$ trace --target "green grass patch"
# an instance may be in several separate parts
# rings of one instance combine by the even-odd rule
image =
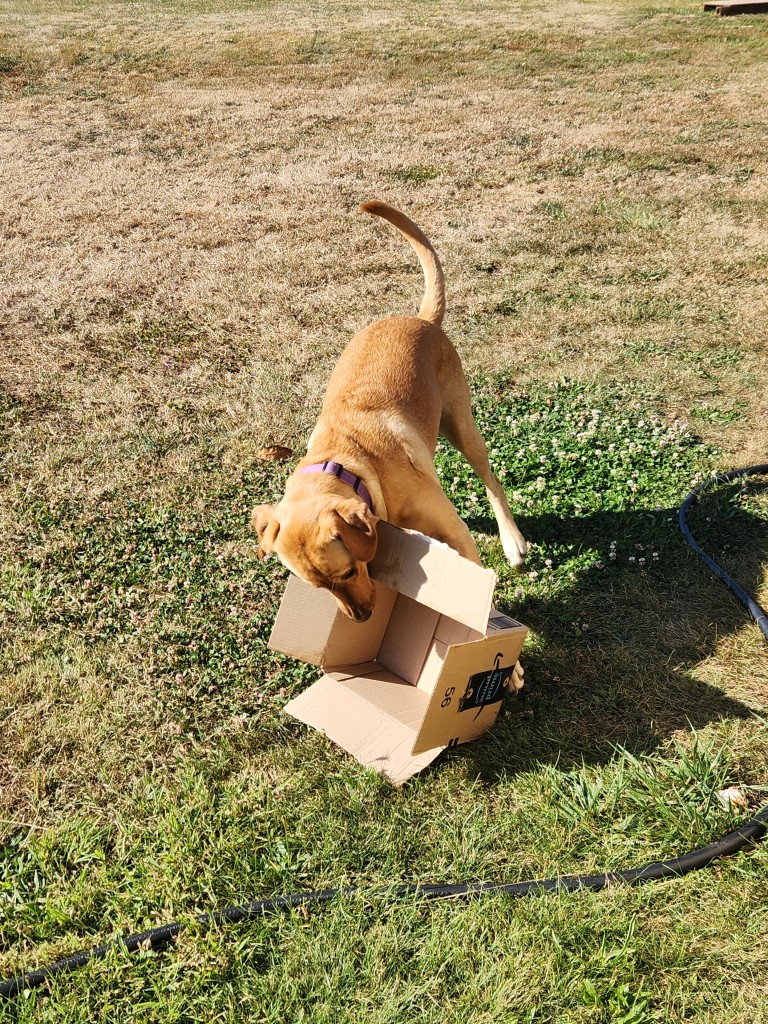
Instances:
[[[15,75],[21,73],[23,62],[19,56],[6,52],[0,51],[0,75]]]
[[[317,671],[271,653],[266,644],[286,573],[274,561],[258,562],[248,523],[250,505],[280,494],[289,465],[251,463],[225,475],[213,448],[191,479],[161,500],[109,496],[96,505],[33,493],[15,495],[16,526],[6,541],[0,572],[0,621],[7,738],[25,782],[3,822],[0,886],[0,962],[5,975],[167,919],[189,920],[191,929],[171,951],[128,958],[119,951],[55,985],[52,999],[32,994],[14,1007],[17,1021],[101,1019],[115,1011],[131,1019],[239,1019],[247,1006],[261,1020],[397,1020],[415,1014],[428,1021],[461,1020],[659,1021],[690,1006],[731,1005],[734,995],[709,985],[721,952],[691,945],[702,885],[725,885],[745,924],[727,946],[737,979],[745,976],[762,935],[748,908],[765,882],[765,852],[649,893],[629,891],[510,904],[496,897],[468,907],[426,907],[380,894],[391,882],[523,878],[623,868],[682,852],[732,828],[742,813],[722,807],[716,792],[736,783],[753,803],[760,797],[765,746],[751,707],[700,675],[696,668],[716,641],[743,630],[744,616],[701,570],[676,531],[675,509],[688,489],[722,460],[719,452],[661,413],[652,394],[562,380],[519,388],[508,374],[475,379],[475,416],[532,550],[522,574],[507,567],[483,493],[461,457],[440,443],[437,472],[500,577],[497,601],[533,628],[525,655],[527,685],[482,740],[451,753],[400,790],[284,716],[281,708]],[[743,482],[701,502],[690,518],[698,537],[750,587],[768,553],[768,512],[761,487]],[[199,935],[191,919],[195,913],[273,894],[346,884],[361,885],[369,895],[333,906]],[[1,414],[13,421],[20,403],[6,399]],[[758,755],[744,760],[745,740]]]
[[[405,183],[415,183],[419,184],[434,180],[440,176],[442,172],[437,167],[426,165],[413,165],[395,169],[387,173],[393,180]]]
[[[643,400],[619,390],[592,389],[567,381],[530,389],[522,396],[515,395],[515,383],[509,376],[480,381],[475,387],[477,424],[485,437],[494,470],[511,490],[513,505],[527,514],[556,513],[569,517],[591,511],[666,507],[693,478],[704,461],[718,454],[703,448],[692,433],[679,422],[667,423],[648,399]],[[470,471],[460,456],[442,442],[438,446],[437,468],[447,491],[465,516],[489,511]]]

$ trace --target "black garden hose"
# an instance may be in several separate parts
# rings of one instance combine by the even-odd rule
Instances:
[[[402,884],[375,892],[355,887],[345,887],[286,895],[196,915],[193,922],[203,928],[246,920],[311,903],[327,903],[342,897],[412,897],[430,900],[450,898],[467,899],[493,892],[502,892],[512,897],[521,897],[549,892],[598,891],[619,883],[631,884],[682,876],[760,841],[768,829],[768,805],[740,827],[711,844],[678,857],[627,870],[587,876],[567,876],[505,884],[494,882],[462,884]],[[123,948],[129,952],[160,948],[171,942],[186,926],[183,922],[174,922],[110,942],[0,983],[0,996],[12,997],[26,990],[41,986],[60,974],[107,955],[112,950]],[[687,513],[702,491],[715,485],[748,475],[768,475],[768,463],[732,471],[712,478],[689,493],[679,511],[679,526],[686,540],[746,608],[764,635],[768,640],[768,613],[705,553],[692,536],[687,524]]]
[[[690,492],[680,507],[678,518],[680,529],[689,545],[702,559],[711,571],[715,573],[734,595],[740,603],[746,607],[750,615],[768,641],[768,613],[731,577],[707,555],[693,537],[687,524],[687,513],[696,502],[700,493],[716,485],[722,484],[741,477],[755,475],[768,475],[768,464],[761,464],[745,468],[734,470],[712,477]]]

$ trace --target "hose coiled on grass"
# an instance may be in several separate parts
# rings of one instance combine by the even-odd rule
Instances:
[[[768,805],[743,825],[713,843],[678,857],[627,870],[586,876],[568,876],[511,883],[486,882],[465,884],[403,884],[373,892],[355,886],[285,895],[197,915],[193,919],[198,926],[204,928],[247,920],[312,903],[327,903],[340,898],[361,896],[398,898],[411,897],[429,900],[452,898],[468,899],[494,892],[503,893],[516,898],[552,892],[599,891],[615,884],[636,884],[684,875],[760,841],[768,830]],[[128,952],[160,948],[171,942],[187,926],[182,922],[171,923],[110,942],[74,955],[52,964],[0,982],[0,996],[10,997],[43,985],[57,976],[105,956],[112,951],[123,947]],[[727,472],[712,478],[690,492],[679,509],[679,527],[688,544],[746,608],[768,641],[768,613],[707,555],[693,537],[687,524],[687,513],[705,489],[742,477],[768,474],[768,463]]]

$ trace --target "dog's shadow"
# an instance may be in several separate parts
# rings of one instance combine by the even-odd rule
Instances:
[[[519,602],[502,596],[498,606],[531,627],[532,635],[523,655],[527,683],[518,697],[506,700],[495,726],[480,740],[446,756],[469,758],[481,778],[491,783],[504,774],[520,772],[546,762],[561,767],[607,763],[621,746],[636,754],[649,754],[680,730],[696,730],[719,720],[752,718],[765,710],[740,698],[720,666],[707,670],[706,662],[724,638],[743,630],[750,617],[744,609],[689,549],[677,527],[677,508],[653,511],[603,512],[567,521],[550,516],[519,520],[525,536],[539,545],[568,544],[602,552],[602,568],[594,566],[581,573],[550,598],[524,596]],[[756,593],[768,556],[768,529],[765,520],[733,506],[736,487],[706,500],[689,515],[691,528],[704,549],[750,593]],[[495,532],[492,520],[470,521],[473,531]],[[501,594],[515,594],[512,576],[501,580]],[[610,541],[616,541],[615,558],[610,559]]]

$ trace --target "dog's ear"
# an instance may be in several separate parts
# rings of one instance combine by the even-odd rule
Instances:
[[[259,545],[257,553],[260,560],[273,551],[274,544],[280,529],[280,523],[276,516],[274,507],[270,505],[259,505],[252,511],[252,522],[259,539]]]
[[[351,500],[336,507],[334,511],[336,533],[353,556],[358,561],[368,562],[374,557],[377,546],[376,525],[378,521],[366,504],[360,501]]]

